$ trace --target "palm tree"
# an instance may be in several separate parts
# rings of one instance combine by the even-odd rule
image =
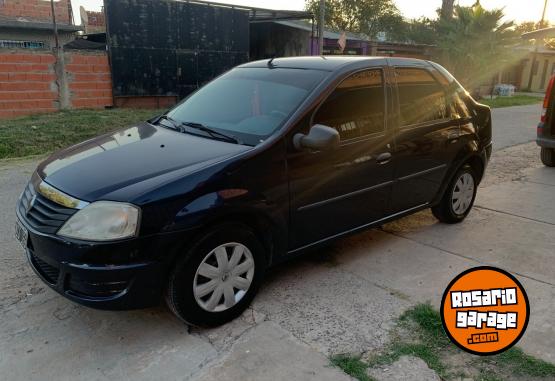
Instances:
[[[451,19],[453,16],[454,4],[454,0],[442,0],[442,5],[440,15],[441,19]]]
[[[443,53],[442,60],[444,65],[454,73],[468,88],[473,89],[482,84],[491,82],[491,78],[505,66],[516,63],[520,58],[515,56],[512,48],[519,42],[518,34],[514,31],[514,22],[501,22],[504,15],[502,9],[487,10],[482,7],[479,2],[470,7],[455,6],[453,18],[449,20],[443,19],[438,24],[439,39],[438,44]]]

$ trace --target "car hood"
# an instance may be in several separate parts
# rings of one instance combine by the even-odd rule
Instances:
[[[79,199],[90,202],[102,199],[118,190],[147,180],[151,186],[157,182],[152,179],[159,177],[167,181],[172,172],[177,176],[182,176],[226,158],[248,150],[253,147],[229,143],[179,132],[145,123],[136,126],[98,137],[54,154],[39,166],[38,174],[44,181],[65,193]]]

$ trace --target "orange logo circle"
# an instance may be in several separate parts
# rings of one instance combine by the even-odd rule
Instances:
[[[450,339],[462,349],[473,354],[482,355],[492,355],[505,351],[515,344],[521,338],[525,331],[529,320],[530,309],[527,295],[521,284],[514,276],[503,270],[492,267],[484,266],[467,270],[456,277],[449,285],[443,295],[441,306],[441,314],[443,326]]]

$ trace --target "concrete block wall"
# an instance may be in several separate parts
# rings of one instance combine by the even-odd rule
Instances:
[[[51,51],[7,50],[0,50],[0,118],[8,118],[36,113],[53,112],[59,110],[64,103],[68,108],[101,108],[113,106],[110,68],[106,52],[73,51],[64,53],[62,68]],[[60,101],[65,98],[65,102]]]
[[[50,0],[0,0],[0,15],[11,17],[21,17],[30,20],[44,22],[52,22],[52,16]],[[69,15],[68,4],[69,0],[57,0],[54,4],[57,22],[67,24],[71,24]]]

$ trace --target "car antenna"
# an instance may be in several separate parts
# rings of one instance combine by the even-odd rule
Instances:
[[[273,64],[274,58],[275,60],[275,55],[273,55],[270,60],[269,59],[267,66],[268,64],[268,68],[272,69],[276,67],[277,66]]]

